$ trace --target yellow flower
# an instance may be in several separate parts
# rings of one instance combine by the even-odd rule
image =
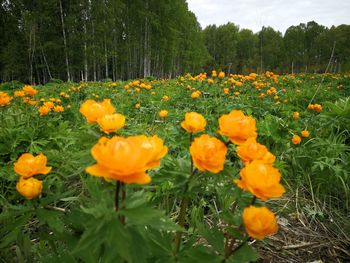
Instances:
[[[233,143],[240,144],[244,143],[248,138],[256,138],[257,136],[255,119],[250,116],[245,116],[243,112],[236,110],[232,110],[229,114],[221,116],[219,119],[219,125],[220,129],[219,132],[221,135],[228,136]]]
[[[125,125],[125,116],[122,115],[122,114],[114,113],[116,114],[105,115],[99,118],[97,121],[100,127],[100,130],[108,134],[108,133],[113,132],[121,128]]]
[[[224,166],[225,159],[227,151],[227,148],[224,143],[217,139],[206,134],[204,134],[199,137],[195,139],[192,143],[190,147],[190,151],[194,165],[198,170],[203,171],[209,171],[213,173],[217,173],[223,170]]]
[[[160,159],[166,155],[168,148],[163,145],[163,141],[158,136],[148,137],[143,135],[139,136],[131,136],[126,138],[115,136],[109,139],[102,137],[96,145],[92,148],[91,153],[97,163],[85,169],[91,175],[103,177],[108,180],[118,180],[122,182],[144,184],[149,183],[151,180],[150,176],[145,172],[148,170],[160,166]]]
[[[55,106],[54,109],[55,112],[63,112],[64,111],[64,107],[59,105],[57,106]]]
[[[28,179],[19,178],[21,179],[17,182],[16,187],[17,191],[28,200],[32,199],[36,197],[41,193],[43,188],[43,184],[42,181],[36,179],[32,177]]]
[[[217,73],[216,70],[212,70],[212,77],[217,77]]]
[[[195,91],[191,94],[191,98],[194,99],[198,98],[199,97],[201,93],[197,91]]]
[[[278,225],[274,213],[270,211],[267,207],[258,207],[250,206],[245,208],[243,212],[243,220],[245,227],[247,233],[252,237],[256,239],[261,240],[267,236],[275,234],[278,230]]]
[[[25,85],[23,88],[23,90],[27,95],[32,96],[36,95],[38,92],[36,89],[29,85]]]
[[[319,104],[315,104],[313,109],[317,112],[320,113],[322,110],[322,106]]]
[[[80,108],[80,113],[85,116],[88,122],[89,123],[93,123],[97,121],[97,119],[105,115],[114,114],[115,110],[113,106],[110,102],[110,99],[105,99],[101,102],[97,102],[94,100],[88,100],[83,103]]]
[[[168,115],[168,111],[166,110],[161,110],[159,113],[159,117],[164,118],[166,118]]]
[[[188,132],[199,132],[204,130],[207,123],[205,119],[201,114],[194,112],[190,112],[185,114],[185,120],[181,122],[181,127],[187,131]]]
[[[221,71],[218,76],[218,78],[223,79],[225,77],[225,73]]]
[[[301,136],[305,138],[309,137],[310,133],[308,132],[310,131],[304,130],[301,132]]]
[[[14,97],[24,97],[25,96],[25,92],[21,90],[19,91],[15,91],[14,93]]]
[[[135,103],[135,108],[138,109],[142,106],[140,105],[142,104],[138,103],[136,105]]]
[[[251,161],[256,160],[260,160],[266,163],[272,164],[275,160],[275,156],[269,152],[267,148],[263,145],[256,142],[257,141],[253,138],[249,138],[246,142],[238,146],[236,150],[237,154],[244,164],[249,164]]]
[[[297,135],[293,135],[292,139],[292,143],[296,145],[301,143],[301,137]]]
[[[38,174],[42,174],[46,175],[47,174],[51,171],[52,167],[48,167],[46,166],[47,162],[47,158],[44,154],[40,154],[34,157],[31,153],[26,153],[21,155],[19,159],[14,163],[14,171],[19,175],[24,178],[28,178]]]
[[[44,106],[39,107],[38,111],[40,115],[40,116],[44,116],[48,114],[51,110],[51,109],[44,105]]]
[[[244,167],[240,172],[240,176],[241,178],[234,181],[241,189],[245,190],[250,192],[257,197],[263,200],[268,200],[266,199],[280,197],[285,191],[284,187],[280,183],[280,175],[279,171],[270,164],[267,164],[260,160],[254,160],[249,164]]]
[[[3,92],[0,92],[0,107],[9,105],[11,100],[12,100],[12,96],[11,98],[7,93]]]
[[[169,96],[165,95],[162,97],[163,102],[164,101],[168,101],[169,100]]]
[[[293,119],[295,120],[299,119],[299,112],[293,112]]]
[[[43,105],[50,109],[53,109],[55,105],[54,104],[52,101],[47,101],[49,102],[44,102],[44,104]]]

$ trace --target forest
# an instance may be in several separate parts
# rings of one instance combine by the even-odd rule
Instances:
[[[210,25],[202,29],[195,16],[189,9],[186,0],[143,1],[113,0],[93,0],[2,0],[0,7],[0,82],[16,80],[32,84],[43,84],[53,79],[60,79],[64,81],[92,81],[142,78],[152,76],[158,78],[172,78],[188,72],[193,73],[208,72],[213,69],[222,70],[228,73],[248,74],[252,72],[260,73],[268,70],[280,73],[307,73],[324,72],[334,47],[334,53],[329,71],[337,73],[349,71],[350,65],[350,25],[333,26],[328,28],[313,21],[289,27],[284,34],[269,27],[264,27],[257,33],[240,27],[232,22],[220,26]]]

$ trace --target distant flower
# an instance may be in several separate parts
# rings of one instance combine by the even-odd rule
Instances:
[[[188,132],[199,132],[204,130],[207,123],[205,119],[201,114],[194,112],[189,112],[185,114],[185,120],[181,122],[181,127],[185,129]]]
[[[140,105],[142,104],[138,103],[136,105],[135,103],[135,108],[138,109],[142,106]]]
[[[169,96],[165,95],[162,97],[163,102],[164,101],[168,101],[169,100]]]
[[[9,105],[12,99],[8,94],[4,92],[0,92],[0,107],[3,107]]]
[[[301,136],[305,138],[309,137],[310,133],[308,132],[310,131],[304,130],[301,132]]]
[[[191,94],[191,98],[194,99],[198,98],[199,97],[201,93],[197,91],[195,91]]]
[[[51,109],[44,105],[40,107],[39,107],[38,111],[40,115],[40,116],[44,116],[48,114],[51,110]]]
[[[295,120],[299,119],[299,112],[293,112],[293,119]]]
[[[250,206],[245,208],[243,212],[243,221],[247,232],[249,236],[258,240],[262,240],[267,236],[275,234],[278,230],[278,225],[276,221],[275,215],[266,207],[258,207]]]
[[[168,111],[166,110],[161,110],[159,113],[159,117],[164,118],[166,118],[168,115]]]
[[[212,77],[217,77],[217,73],[216,70],[213,70],[212,73]]]
[[[58,105],[56,106],[55,106],[53,110],[55,111],[53,112],[63,112],[64,111],[64,107],[59,105]]]
[[[22,90],[18,90],[20,91],[15,91],[14,93],[14,97],[24,97],[25,96],[25,92]]]
[[[225,73],[222,71],[221,71],[218,76],[218,78],[223,79],[225,77]]]
[[[28,178],[33,176],[35,175],[42,174],[46,175],[47,174],[51,171],[51,167],[46,166],[47,162],[47,158],[44,154],[40,154],[34,157],[31,153],[25,153],[20,156],[20,157],[14,164],[14,171],[19,175],[24,178]]]
[[[292,143],[296,145],[301,143],[301,137],[297,135],[293,135],[292,139]]]
[[[30,85],[26,85],[23,87],[23,91],[26,92],[24,93],[30,96],[33,96],[37,94],[38,92],[38,90],[37,90],[31,86]]]
[[[225,159],[227,152],[227,148],[223,142],[214,137],[210,137],[208,134],[204,134],[199,137],[195,139],[192,143],[190,147],[190,151],[194,165],[198,170],[203,171],[209,171],[213,173],[217,173],[223,170],[224,166]]]

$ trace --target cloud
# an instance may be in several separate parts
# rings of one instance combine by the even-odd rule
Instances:
[[[211,1],[213,0],[188,0],[189,9],[196,14],[198,20],[203,28],[210,24],[220,25],[232,22],[240,26],[240,28],[247,28],[256,32],[260,30],[262,26],[269,26],[284,33],[286,29],[290,26],[308,22],[313,20],[321,24],[329,27],[333,25],[350,24],[350,0],[295,0],[291,1],[271,0],[267,1],[263,0],[247,0],[243,1],[221,0]]]

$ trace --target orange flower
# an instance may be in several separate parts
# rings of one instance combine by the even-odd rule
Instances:
[[[297,135],[293,135],[292,139],[292,143],[296,145],[301,143],[301,137]]]
[[[299,112],[293,112],[293,119],[295,120],[299,119]]]
[[[163,145],[163,141],[158,136],[148,137],[143,135],[139,136],[131,136],[126,138],[115,136],[109,139],[102,137],[96,145],[92,147],[91,154],[98,163],[86,168],[86,172],[92,175],[103,177],[108,180],[118,180],[127,183],[132,183],[145,184],[150,182],[152,178],[145,172],[149,169],[157,167],[160,165],[160,159],[166,155],[168,148]]]
[[[243,220],[245,227],[247,233],[252,237],[256,239],[261,240],[267,236],[275,234],[278,230],[278,225],[274,213],[270,211],[267,207],[258,207],[250,206],[245,208],[243,212]]]
[[[191,94],[191,98],[193,99],[197,99],[200,95],[201,93],[197,91],[195,91]]]
[[[322,106],[319,104],[315,104],[313,108],[316,112],[320,113],[322,110]]]
[[[224,166],[225,159],[227,151],[227,148],[224,143],[217,139],[206,134],[204,134],[199,137],[195,139],[192,143],[190,147],[190,151],[194,165],[198,170],[203,171],[209,171],[213,173],[217,173],[223,170]]]
[[[223,78],[225,77],[225,73],[221,71],[218,76],[218,78],[224,79]]]
[[[37,90],[31,86],[29,85],[25,85],[23,88],[23,90],[27,95],[32,96],[36,95],[38,92],[38,90]]]
[[[14,93],[14,97],[24,97],[25,96],[25,92],[21,90],[19,91],[15,91]]]
[[[260,160],[264,162],[265,163],[272,164],[275,160],[275,156],[269,152],[267,148],[263,145],[256,142],[257,141],[253,138],[249,138],[246,142],[238,146],[236,150],[237,154],[244,164],[249,164],[251,161],[256,160]]]
[[[64,107],[59,105],[57,106],[55,106],[54,109],[55,112],[63,112],[64,111]]]
[[[181,127],[187,131],[188,132],[199,132],[204,130],[207,123],[205,119],[201,114],[194,112],[189,112],[185,114],[185,120],[181,122]]]
[[[51,171],[52,167],[48,167],[46,166],[47,162],[47,158],[44,154],[40,154],[34,157],[31,153],[25,153],[20,156],[20,157],[14,164],[14,171],[19,175],[24,178],[28,178],[38,174],[42,174],[46,175],[47,174]]]
[[[161,110],[159,113],[159,117],[164,118],[166,118],[168,115],[168,111],[166,110]]]
[[[169,96],[165,95],[162,97],[163,102],[164,101],[168,101],[169,100]]]
[[[305,138],[309,137],[310,133],[308,132],[310,131],[304,130],[301,132],[301,136]]]
[[[221,135],[228,136],[232,142],[237,144],[241,144],[245,142],[249,138],[256,138],[257,136],[255,119],[250,116],[245,116],[243,112],[236,110],[232,110],[229,114],[221,116],[219,119],[219,125],[220,129],[219,132]]]
[[[121,128],[125,125],[125,116],[124,116],[121,114],[116,113],[116,114],[105,115],[98,119],[97,122],[99,124],[100,128],[100,130],[108,134],[108,133],[113,132]]]
[[[212,70],[212,77],[217,77],[217,73],[216,70]]]
[[[17,182],[16,187],[17,191],[28,200],[32,199],[36,197],[41,193],[43,188],[43,184],[42,181],[36,179],[32,177],[28,179],[19,178],[21,179]]]
[[[49,102],[44,102],[44,104],[43,105],[50,109],[53,109],[55,105],[54,104],[52,101],[47,101]]]
[[[0,92],[0,107],[6,106],[10,104],[10,102],[12,99],[8,94],[4,92]]]
[[[48,114],[51,110],[51,109],[44,105],[44,106],[39,107],[38,111],[40,115],[40,116],[44,116]]]
[[[254,160],[249,164],[244,167],[240,172],[240,176],[241,178],[234,181],[241,189],[245,190],[250,192],[257,197],[263,200],[266,200],[270,198],[280,197],[285,191],[284,187],[280,183],[280,175],[279,171],[270,164],[267,164],[260,160]]]
[[[80,113],[84,115],[89,123],[93,123],[97,121],[97,119],[105,115],[114,114],[115,110],[113,106],[110,102],[110,99],[105,99],[101,102],[97,102],[94,100],[88,100],[83,103],[80,108]]]

